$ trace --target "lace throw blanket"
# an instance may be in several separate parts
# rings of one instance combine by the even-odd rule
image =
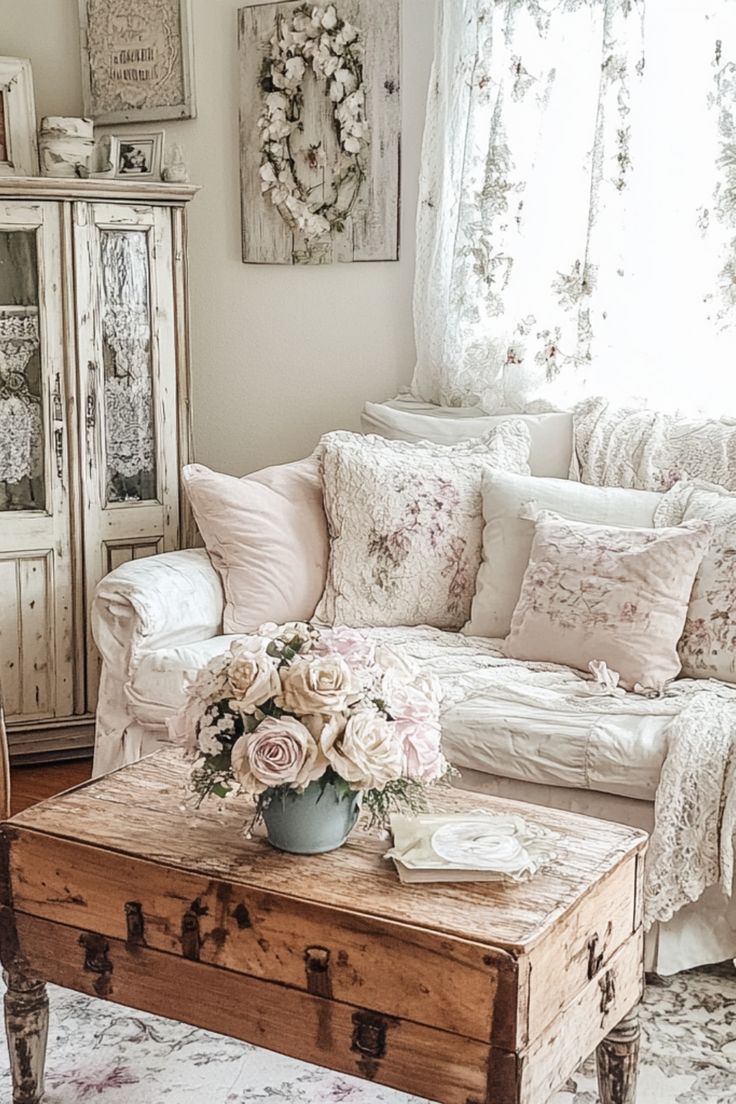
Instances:
[[[655,800],[655,825],[649,847],[645,879],[645,927],[668,920],[686,904],[697,901],[708,886],[719,884],[730,897],[734,875],[734,835],[736,831],[736,688],[711,680],[679,680],[660,697],[647,697],[620,690],[602,664],[588,677],[558,665],[513,661],[504,656],[498,641],[424,628],[370,629],[371,637],[414,661],[439,681],[443,697],[443,720],[446,727],[453,725],[453,712],[459,704],[491,699],[502,714],[504,702],[518,714],[520,705],[538,717],[540,709],[555,714],[590,714],[591,726],[614,707],[617,715],[660,716],[666,721],[667,751]]]

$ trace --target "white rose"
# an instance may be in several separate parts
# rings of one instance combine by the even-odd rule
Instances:
[[[361,685],[345,661],[337,655],[297,657],[290,666],[280,671],[282,689],[275,702],[280,708],[298,715],[311,714],[334,714],[344,712],[349,704],[361,695]]]
[[[403,745],[392,724],[377,712],[365,710],[351,716],[342,732],[339,724],[327,725],[323,731],[320,741],[322,751],[333,770],[343,779],[358,789],[383,789],[388,782],[396,780],[402,776],[404,758]]]
[[[304,725],[294,718],[285,716],[280,718],[269,717],[262,721],[255,731],[241,737],[232,748],[231,762],[233,773],[245,791],[252,794],[260,793],[269,788],[284,785],[301,790],[324,774],[327,763],[317,743]]]
[[[280,691],[281,684],[276,661],[266,653],[263,643],[256,638],[252,638],[234,643],[232,650],[233,657],[228,668],[228,687],[235,706],[240,712],[250,714]]]

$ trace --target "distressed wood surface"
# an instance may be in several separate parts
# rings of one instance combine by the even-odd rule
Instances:
[[[121,181],[7,177],[0,180],[0,230],[33,230],[38,244],[44,464],[47,511],[0,511],[0,592],[5,600],[0,612],[0,672],[13,751],[32,752],[36,739],[44,741],[41,750],[64,748],[91,742],[90,717],[95,708],[99,659],[89,636],[85,596],[90,600],[98,579],[121,563],[181,546],[179,468],[190,456],[189,357],[186,275],[186,203],[198,192],[195,186]],[[158,484],[156,501],[137,504],[122,502],[108,509],[104,493],[103,407],[99,305],[100,256],[95,237],[101,227],[142,229],[149,234],[154,386],[156,408]],[[89,399],[94,426],[88,428]],[[90,386],[90,377],[98,377],[96,389]]]
[[[100,852],[95,848],[20,830],[10,850],[15,909],[125,941],[133,937],[150,948],[177,955],[183,953],[183,924],[186,916],[197,937],[190,951],[202,962],[284,984],[379,1011],[385,1006],[388,977],[394,1015],[513,1049],[526,1035],[526,1018],[517,1010],[518,964],[513,956],[488,946],[350,912],[331,910],[281,894],[262,892],[120,855],[106,865],[106,877],[100,880]],[[454,980],[447,986],[448,970]]]
[[[447,1104],[541,1104],[563,1085],[584,1058],[598,1048],[605,1104],[632,1104],[629,1096],[636,1056],[627,1036],[613,1032],[641,997],[643,941],[639,910],[644,833],[572,814],[456,791],[443,792],[440,805],[458,812],[479,808],[518,812],[559,832],[558,860],[527,885],[401,885],[383,855],[388,842],[377,831],[356,831],[343,849],[325,856],[292,856],[272,850],[264,840],[242,838],[245,804],[194,812],[181,808],[188,763],[172,749],[30,808],[2,826],[0,954],[7,969],[23,961],[23,976],[41,978],[105,999],[172,1017]]]
[[[74,212],[74,235],[77,282],[77,327],[80,373],[80,408],[84,413],[84,425],[80,440],[83,497],[85,589],[89,608],[98,582],[115,567],[128,560],[178,548],[179,538],[179,463],[177,409],[178,366],[175,331],[174,282],[171,216],[167,210],[151,206],[77,203]],[[105,424],[105,397],[106,377],[103,344],[101,231],[145,233],[148,258],[148,298],[150,305],[150,355],[156,491],[151,500],[119,502],[108,501],[106,483],[108,463]],[[87,707],[94,710],[99,676],[99,654],[89,633],[87,640]]]
[[[345,848],[322,856],[294,856],[274,851],[263,839],[245,840],[241,829],[249,811],[246,802],[229,802],[222,811],[210,805],[196,811],[181,808],[189,766],[179,750],[166,750],[22,813],[12,824],[88,844],[260,890],[285,892],[296,900],[313,901],[317,885],[321,904],[356,913],[356,901],[369,915],[438,931],[520,953],[528,951],[610,873],[645,847],[646,835],[638,830],[556,810],[458,791],[443,791],[434,802],[438,808],[464,812],[480,807],[516,812],[559,833],[558,860],[528,883],[508,886],[498,883],[400,885],[392,865],[382,857],[389,844],[379,832],[356,829]]]
[[[487,1044],[389,1016],[377,1017],[359,1007],[212,967],[206,964],[109,939],[21,914],[17,918],[18,942],[33,969],[69,988],[228,1035],[308,1061],[449,1104],[465,1104],[469,1096],[485,1099],[486,1072],[491,1051]],[[501,1051],[498,1061],[516,1066],[515,1055]]]
[[[643,962],[643,932],[640,928],[589,982],[521,1056],[520,1104],[545,1104],[554,1093],[560,1089],[579,1066],[600,1044],[614,1027],[640,1000],[644,985]],[[602,1104],[634,1104],[633,1100],[607,1100],[604,1096]],[[559,963],[560,972],[564,971],[564,964]],[[533,970],[530,984],[534,988]]]
[[[35,201],[50,199],[63,201],[76,200],[134,203],[161,204],[168,206],[188,204],[201,188],[192,184],[150,181],[118,180],[111,178],[76,179],[45,177],[0,177],[0,199]]]
[[[44,1094],[44,1075],[49,1019],[49,1004],[45,983],[27,972],[25,965],[4,970],[4,978],[7,986],[4,998],[4,1017],[13,1090],[13,1104],[41,1104]]]
[[[77,581],[71,551],[70,482],[68,430],[63,417],[67,391],[67,367],[62,305],[59,293],[61,278],[61,222],[59,205],[51,203],[0,203],[0,232],[29,231],[35,232],[38,275],[40,388],[41,398],[44,506],[36,510],[0,511],[0,672],[8,722],[43,720],[68,715],[73,711],[73,662],[74,656],[72,594]],[[57,460],[57,440],[61,451]]]
[[[269,197],[262,194],[259,172],[261,165],[259,121],[262,111],[261,69],[266,45],[274,32],[277,17],[289,18],[301,3],[256,4],[239,10],[241,207],[243,261],[247,263],[308,264],[399,259],[400,156],[401,103],[400,88],[401,12],[397,0],[337,0],[337,15],[359,29],[365,50],[363,63],[367,121],[370,127],[370,143],[363,155],[366,174],[358,199],[343,229],[311,243],[288,225]],[[303,82],[302,131],[292,138],[292,152],[299,179],[308,187],[315,206],[329,198],[331,178],[329,162],[337,150],[333,108],[324,87],[309,68]],[[303,151],[321,142],[329,160],[326,169],[310,169]]]
[[[601,1104],[635,1104],[638,1075],[640,1044],[640,1026],[637,1010],[635,1007],[608,1035],[598,1047],[596,1052],[598,1081]]]

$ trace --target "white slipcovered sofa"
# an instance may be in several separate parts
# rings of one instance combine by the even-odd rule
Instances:
[[[463,787],[631,824],[649,831],[654,824],[654,801],[667,747],[668,716],[634,716],[617,707],[615,698],[604,711],[554,713],[521,700],[516,708],[476,693],[470,701],[456,705],[445,734],[446,753],[462,774]],[[182,705],[185,684],[205,662],[228,647],[232,637],[222,635],[223,595],[219,578],[205,550],[193,549],[131,562],[116,569],[99,584],[92,608],[93,632],[103,660],[94,771],[102,774],[160,748],[167,740],[166,720]],[[713,886],[695,904],[684,907],[668,922],[651,931],[648,945],[649,965],[663,974],[736,956],[736,905]],[[363,421],[364,430],[406,440],[430,439],[447,444],[480,435],[496,420],[475,411],[444,410],[405,399],[386,404],[366,404]],[[567,479],[572,453],[572,417],[567,413],[526,415],[532,442],[530,464],[533,475]]]

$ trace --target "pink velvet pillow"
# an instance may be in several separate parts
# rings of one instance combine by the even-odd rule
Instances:
[[[622,687],[660,690],[681,671],[676,647],[683,629],[694,579],[710,539],[711,525],[694,520],[677,527],[657,529],[608,527],[568,520],[544,510],[537,517],[531,555],[506,641],[506,651],[511,658],[559,663],[587,672],[590,661],[604,661],[610,670],[618,673]]]
[[[328,554],[328,538],[318,461],[312,457],[294,463],[268,468],[240,479],[194,464],[183,468],[183,482],[210,559],[221,576],[226,600],[223,625],[224,633],[251,633],[266,621],[280,623],[311,618],[324,589]]]

